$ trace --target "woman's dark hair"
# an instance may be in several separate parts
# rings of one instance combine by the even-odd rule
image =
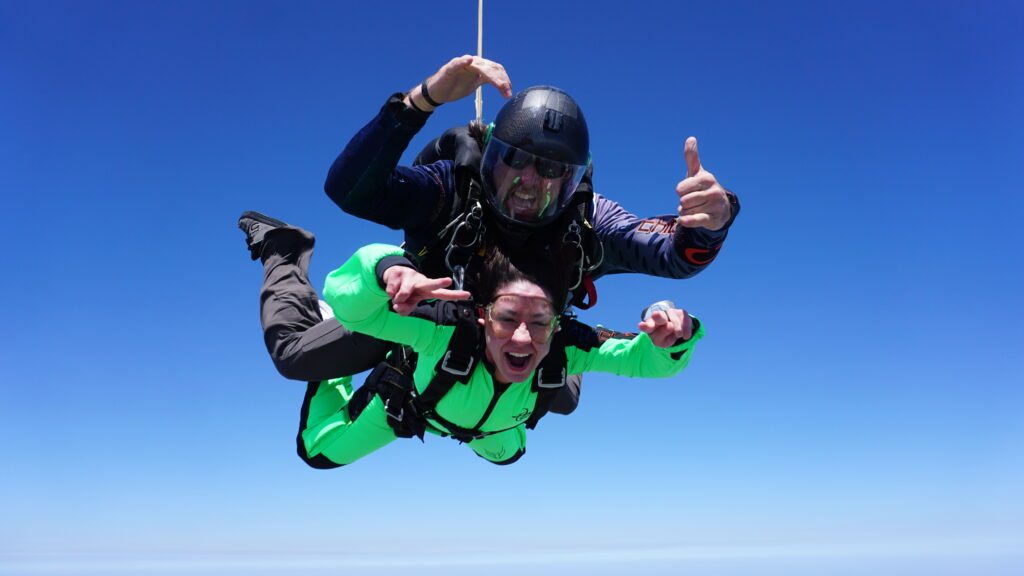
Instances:
[[[484,264],[479,274],[476,293],[479,304],[490,304],[500,289],[508,284],[520,281],[526,281],[539,285],[552,299],[557,312],[561,312],[569,287],[568,263],[560,257],[559,251],[533,251],[496,244],[488,246]]]
[[[473,120],[467,125],[468,133],[477,143],[480,149],[482,151],[486,143],[486,139],[489,129],[489,125],[479,121]]]

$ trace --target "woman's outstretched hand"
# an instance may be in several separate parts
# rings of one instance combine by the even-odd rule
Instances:
[[[668,309],[657,309],[650,313],[647,318],[641,321],[638,326],[641,331],[649,335],[655,346],[663,348],[671,347],[679,341],[689,339],[692,335],[692,320],[685,310],[674,308]]]
[[[470,292],[463,290],[451,290],[446,288],[452,284],[452,278],[442,278],[432,279],[413,269],[405,266],[392,266],[383,272],[383,278],[385,285],[385,291],[392,301],[392,308],[399,314],[404,316],[409,314],[420,302],[431,299],[450,300],[462,300],[470,298]]]

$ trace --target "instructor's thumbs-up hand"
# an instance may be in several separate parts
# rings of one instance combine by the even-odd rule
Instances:
[[[685,141],[684,154],[687,167],[686,178],[677,184],[676,191],[679,197],[678,220],[680,225],[689,228],[703,227],[709,230],[719,230],[729,222],[732,210],[726,190],[721,186],[713,175],[702,167],[698,150],[697,138],[690,137]]]

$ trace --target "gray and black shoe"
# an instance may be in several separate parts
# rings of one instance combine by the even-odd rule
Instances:
[[[289,226],[284,222],[254,211],[246,211],[240,217],[238,221],[238,226],[246,235],[246,241],[252,260],[256,260],[260,258],[261,252],[263,247],[262,243],[267,232],[276,228]]]

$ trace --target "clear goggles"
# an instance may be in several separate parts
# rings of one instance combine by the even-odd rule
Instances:
[[[525,324],[532,340],[538,343],[544,343],[548,341],[554,332],[558,322],[558,316],[553,313],[553,306],[547,299],[512,295],[505,295],[497,297],[490,305],[485,307],[484,314],[491,327],[495,336],[500,339],[510,338]]]

